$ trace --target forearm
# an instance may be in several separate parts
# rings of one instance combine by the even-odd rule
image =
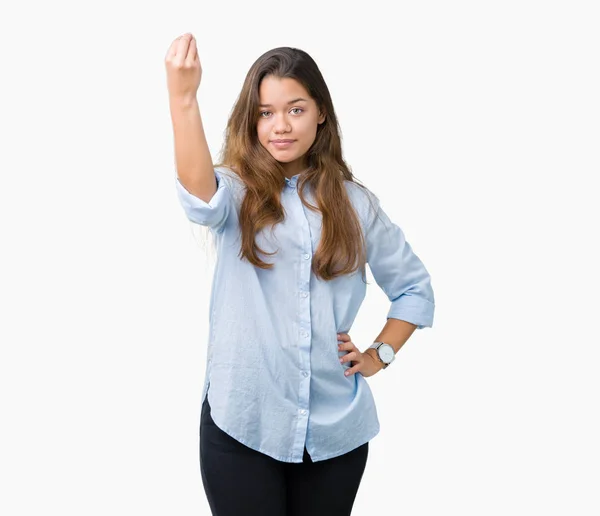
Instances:
[[[384,327],[378,336],[374,340],[374,342],[380,341],[390,344],[394,349],[396,354],[417,328],[417,325],[399,319],[389,318]],[[369,349],[365,351],[371,354],[378,360],[375,349]]]
[[[188,101],[169,97],[169,103],[174,136],[175,156],[177,174],[182,185],[191,193],[206,202],[210,201],[217,189],[212,159],[205,135],[197,99]]]

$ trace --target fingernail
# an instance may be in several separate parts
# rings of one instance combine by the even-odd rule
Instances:
[[[348,376],[350,374],[347,370],[344,374],[346,376]]]

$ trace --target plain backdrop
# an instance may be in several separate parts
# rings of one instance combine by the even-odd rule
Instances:
[[[102,2],[33,2],[2,5],[0,12],[0,174],[0,513],[4,515],[210,515],[199,472],[198,448],[201,386],[204,380],[212,258],[199,227],[188,221],[176,198],[173,138],[168,105],[164,56],[173,39],[188,31],[196,36],[204,72],[198,98],[213,158],[220,152],[226,121],[249,67],[263,52],[278,46],[296,46],[312,54],[327,81],[342,129],[344,156],[356,176],[375,193],[430,272],[436,298],[434,326],[414,333],[390,368],[368,379],[377,403],[382,432],[371,441],[369,460],[352,514],[368,516],[600,515],[600,405],[598,192],[600,127],[599,18],[593,1],[322,2],[151,2],[106,0]],[[383,328],[390,302],[369,275],[368,294],[349,335],[363,351]],[[336,496],[344,496],[344,485],[332,484]]]

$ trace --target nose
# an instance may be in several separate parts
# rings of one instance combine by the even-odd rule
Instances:
[[[274,123],[273,130],[275,134],[282,134],[290,131],[291,127],[285,118],[286,117],[277,117]]]

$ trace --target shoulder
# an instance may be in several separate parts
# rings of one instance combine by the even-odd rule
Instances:
[[[231,168],[223,165],[219,165],[214,168],[216,178],[220,187],[227,189],[234,204],[239,209],[240,208],[244,198],[246,190],[245,184],[238,174]]]
[[[347,180],[344,180],[345,187],[350,201],[357,212],[364,226],[367,227],[371,224],[378,212],[380,204],[378,196],[367,187],[356,182]]]
[[[243,182],[239,176],[232,168],[223,165],[217,165],[214,169],[216,177],[220,181],[222,180],[228,187],[232,187],[237,188],[243,187]]]

